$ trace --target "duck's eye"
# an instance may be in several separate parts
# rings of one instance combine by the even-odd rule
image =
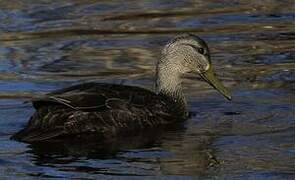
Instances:
[[[204,48],[200,48],[202,47],[198,48],[198,52],[201,54],[204,54],[205,52]]]
[[[191,47],[197,51],[201,54],[205,55],[205,53],[206,53],[204,48],[193,45],[189,44],[185,44]]]

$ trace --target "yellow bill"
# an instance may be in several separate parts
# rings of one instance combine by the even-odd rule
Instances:
[[[200,74],[201,77],[208,83],[218,91],[226,98],[229,100],[233,99],[232,98],[231,95],[229,91],[216,76],[211,67],[205,72]]]

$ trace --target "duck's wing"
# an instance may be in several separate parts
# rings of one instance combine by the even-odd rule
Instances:
[[[93,133],[105,136],[113,133],[120,134],[125,132],[129,133],[150,127],[154,127],[167,122],[170,117],[168,104],[160,97],[151,91],[142,88],[129,86],[95,83],[89,83],[78,85],[53,92],[43,96],[37,97],[33,99],[33,104],[36,109],[35,113],[31,118],[27,126],[11,138],[27,142],[32,142],[48,140],[60,136],[76,134],[83,134]]]
[[[129,103],[135,106],[145,106],[153,101],[157,100],[158,96],[153,92],[149,90],[143,88],[131,86],[111,84],[101,83],[86,83],[69,87],[64,89],[58,90],[48,94],[35,97],[32,99],[33,105],[36,109],[42,106],[52,104],[58,104],[63,105],[74,110],[89,111],[98,111],[106,109],[111,103],[113,107],[117,106],[119,107],[124,102],[123,104]]]

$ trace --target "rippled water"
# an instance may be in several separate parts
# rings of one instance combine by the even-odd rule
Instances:
[[[36,1],[0,0],[0,178],[47,178],[51,177],[64,178],[110,178],[135,179],[158,177],[165,179],[175,178],[182,179],[208,178],[241,179],[295,179],[295,61],[295,4],[293,0],[279,1],[272,0],[262,1],[138,1],[68,0],[52,1],[48,0]],[[64,142],[60,144],[30,145],[9,140],[10,136],[24,126],[33,111],[31,105],[22,103],[34,95],[82,82],[92,81],[131,84],[149,88],[153,88],[154,62],[159,56],[161,47],[176,34],[193,31],[207,41],[212,52],[212,60],[220,77],[232,91],[234,99],[231,103],[227,101],[196,76],[185,77],[184,83],[190,111],[195,115],[184,123],[163,131],[136,137],[121,139],[109,144],[100,143],[88,144],[81,142]]]

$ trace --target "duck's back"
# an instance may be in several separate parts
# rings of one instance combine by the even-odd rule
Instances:
[[[14,139],[27,142],[32,142],[48,140],[54,138],[89,134],[90,133],[100,136],[105,137],[124,134],[139,131],[143,129],[155,127],[184,119],[183,114],[178,112],[182,110],[177,103],[164,96],[158,95],[153,92],[143,88],[131,86],[99,83],[86,83],[59,90],[33,99],[32,101],[36,111],[25,128],[11,137]]]

